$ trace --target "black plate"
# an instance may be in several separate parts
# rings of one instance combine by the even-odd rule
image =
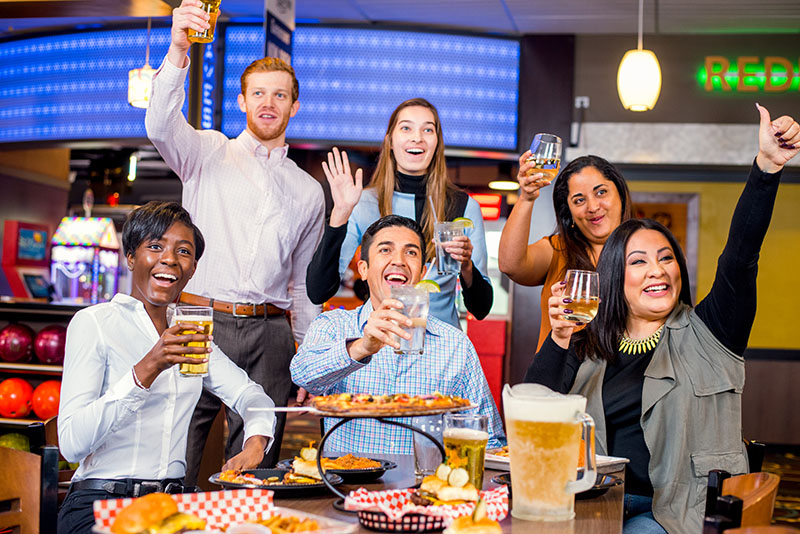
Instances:
[[[622,479],[613,475],[607,474],[598,474],[596,482],[594,486],[588,490],[576,494],[576,499],[591,499],[603,495],[612,487],[622,484]],[[511,480],[510,471],[493,476],[491,481],[497,484],[504,485],[508,485],[510,494],[511,490]]]
[[[369,458],[375,461],[380,462],[381,466],[376,468],[343,470],[341,469],[329,469],[325,472],[340,476],[346,483],[359,484],[369,482],[378,479],[388,470],[396,468],[397,464],[391,461],[374,458]],[[278,462],[276,467],[287,470],[291,470],[293,459],[286,459]]]
[[[327,486],[322,482],[314,484],[281,484],[269,485],[241,484],[218,480],[221,473],[216,473],[209,478],[209,482],[220,485],[229,489],[239,489],[246,488],[267,489],[275,491],[275,497],[291,497],[315,493],[322,491],[327,490]],[[253,469],[244,471],[242,473],[253,475],[261,479],[265,479],[276,476],[281,478],[288,471],[284,469]],[[335,474],[327,472],[326,477],[334,487],[343,483],[342,478]]]

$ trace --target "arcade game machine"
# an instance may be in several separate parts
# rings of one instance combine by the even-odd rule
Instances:
[[[64,217],[59,225],[51,241],[51,277],[57,298],[63,303],[86,304],[94,304],[111,300],[117,290],[119,278],[119,268],[120,245],[113,221],[109,218],[83,217]]]
[[[46,301],[50,298],[50,279],[48,249],[48,226],[18,221],[6,220],[4,224],[2,268],[3,273],[11,290],[13,297],[20,299],[38,299]]]

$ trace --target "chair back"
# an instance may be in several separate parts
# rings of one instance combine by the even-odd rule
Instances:
[[[725,534],[800,534],[800,530],[787,526],[772,525],[770,526],[759,526],[738,528],[725,530]]]
[[[723,481],[722,495],[733,495],[743,500],[743,505],[741,527],[760,526],[766,526],[770,525],[776,499],[780,477],[774,474],[765,472],[760,472],[734,476]]]
[[[8,448],[0,447],[0,477],[0,519],[0,530],[9,529],[13,532],[17,529],[22,534],[37,534],[40,530],[41,481],[42,457],[36,454]]]

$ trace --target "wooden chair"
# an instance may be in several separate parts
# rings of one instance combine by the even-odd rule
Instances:
[[[3,467],[0,471],[0,530],[6,529],[23,534],[46,534],[55,533],[57,516],[57,476],[58,448],[50,446],[39,447],[40,454],[27,452],[6,448],[0,448],[0,463]]]
[[[772,525],[770,526],[763,526],[747,527],[725,530],[725,534],[800,534],[800,530],[787,526]]]
[[[732,495],[742,499],[743,505],[741,527],[760,526],[766,526],[770,525],[776,499],[780,477],[771,473],[760,472],[730,477],[723,482],[722,495]]]

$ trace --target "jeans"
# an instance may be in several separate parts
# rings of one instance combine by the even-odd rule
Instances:
[[[666,534],[666,530],[654,519],[652,512],[652,498],[648,497],[630,494],[625,494],[624,499],[624,513],[623,534]]]

